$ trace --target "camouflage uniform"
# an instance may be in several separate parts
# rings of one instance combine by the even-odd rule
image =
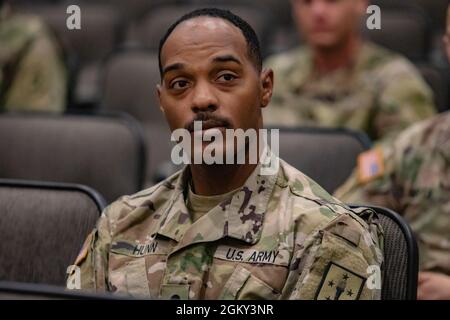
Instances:
[[[37,17],[17,15],[12,15],[7,12],[7,6],[0,10],[0,111],[20,110],[61,112],[65,108],[66,88],[66,71],[57,46],[49,31]]]
[[[319,78],[312,70],[311,53],[307,47],[303,47],[269,58],[264,65],[273,69],[275,76],[275,85],[270,107],[264,109],[265,124],[275,126],[302,126],[345,127],[365,131],[371,139],[376,140],[396,132],[419,120],[429,117],[434,113],[433,98],[432,92],[411,63],[399,55],[371,43],[365,43],[352,67],[340,69]]]
[[[131,196],[123,197],[109,206],[102,215],[96,228],[86,241],[75,263],[81,269],[81,288],[99,291],[108,291],[140,297],[199,299],[380,299],[380,290],[371,288],[366,282],[369,277],[368,266],[381,266],[383,256],[381,250],[382,232],[374,212],[366,208],[351,210],[328,194],[313,181],[281,160],[279,170],[273,175],[260,175],[260,164],[241,188],[193,223],[185,203],[186,193],[190,178],[190,171],[188,167],[153,187]],[[73,283],[76,273],[72,265],[67,284]]]
[[[393,143],[384,143],[376,147],[381,150],[382,158],[379,172],[373,171],[373,178],[361,183],[356,170],[345,184],[338,189],[335,194],[341,200],[354,203],[370,203],[391,208],[403,215],[417,235],[419,244],[421,269],[445,273],[450,275],[450,112],[446,112],[428,120],[420,122],[401,133]]]

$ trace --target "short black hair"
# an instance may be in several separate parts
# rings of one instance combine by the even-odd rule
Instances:
[[[259,42],[258,38],[253,28],[244,20],[230,11],[216,8],[203,8],[194,10],[186,14],[181,17],[169,27],[165,34],[161,39],[159,45],[158,58],[160,74],[162,78],[161,49],[170,35],[179,24],[185,21],[198,17],[206,16],[207,17],[215,17],[223,19],[231,23],[235,26],[240,29],[247,43],[249,56],[259,72],[262,68],[262,59]]]

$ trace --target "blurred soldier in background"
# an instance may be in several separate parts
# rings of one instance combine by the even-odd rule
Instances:
[[[49,30],[39,18],[33,16],[13,14],[9,5],[6,1],[0,0],[0,111],[35,111],[62,112],[66,106],[67,76],[65,66],[61,54],[61,50]]]
[[[368,0],[291,0],[295,20],[308,45],[268,58],[266,65],[274,70],[276,81],[271,107],[264,111],[266,125],[297,126],[345,127],[365,131],[373,141],[388,136],[417,121],[431,116],[434,112],[432,92],[413,65],[406,59],[400,55],[362,39],[361,32],[361,23],[365,17]]]
[[[420,260],[420,269],[426,271],[420,273],[418,299],[450,299],[450,110],[430,119],[416,124],[403,132],[391,143],[382,143],[359,157],[358,168],[344,185],[336,191],[335,195],[341,200],[348,203],[369,203],[383,206],[393,209],[401,214],[408,221],[415,232],[419,242]],[[446,34],[444,38],[448,57],[450,61],[450,5],[448,9]]]

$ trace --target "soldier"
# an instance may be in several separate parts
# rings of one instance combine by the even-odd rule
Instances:
[[[263,173],[263,164],[270,153],[263,153],[258,164],[192,164],[151,188],[130,196],[125,196],[110,205],[103,213],[95,230],[90,234],[73,266],[69,267],[68,288],[78,287],[100,291],[108,291],[140,297],[183,299],[380,299],[380,282],[367,270],[380,269],[383,257],[381,250],[382,232],[374,212],[366,208],[352,210],[328,194],[313,181],[281,160],[278,169],[271,173]],[[183,16],[169,28],[160,45],[161,83],[158,87],[160,105],[172,130],[187,128],[194,135],[200,132],[192,130],[194,120],[203,120],[203,135],[215,130],[262,128],[262,108],[268,105],[272,93],[273,73],[268,69],[263,70],[257,35],[247,23],[230,12],[218,9],[200,9]],[[210,145],[203,143],[202,150]]]
[[[306,41],[307,45],[268,58],[264,65],[273,69],[276,80],[271,106],[264,111],[265,125],[298,126],[343,127],[365,131],[371,139],[376,140],[392,135],[416,121],[429,117],[434,113],[433,98],[432,92],[419,74],[418,70],[406,59],[400,55],[362,39],[360,32],[361,22],[366,12],[367,0],[343,0],[339,1],[319,0],[291,0],[295,20]]]
[[[360,155],[358,159],[358,167],[346,183],[335,192],[335,196],[346,203],[367,203],[379,205],[390,208],[403,215],[417,234],[419,240],[421,269],[445,273],[450,275],[450,168],[449,164],[450,154],[450,112],[446,112],[418,123],[401,133],[394,141],[378,144],[375,148]]]
[[[400,134],[393,142],[384,142],[373,149],[361,155],[358,160],[358,167],[346,183],[335,192],[336,197],[346,202],[359,203],[370,203],[391,208],[400,213],[410,224],[417,236],[419,245],[420,269],[418,299],[450,299],[450,115],[449,110],[428,120],[423,121],[414,125]],[[449,60],[450,60],[450,6],[448,6],[447,33],[444,39]]]
[[[59,47],[49,31],[39,18],[33,16],[12,14],[9,5],[0,3],[0,111],[36,111],[61,112],[65,109],[66,97],[67,76]]]

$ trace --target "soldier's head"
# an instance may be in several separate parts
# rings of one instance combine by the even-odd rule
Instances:
[[[360,32],[360,24],[366,12],[368,4],[368,0],[291,0],[294,19],[298,27],[308,44],[315,48],[322,49],[333,49],[345,41],[350,37],[358,36]]]
[[[204,121],[204,127],[217,127],[221,130],[241,128],[245,130],[251,128],[258,129],[262,127],[262,108],[268,105],[272,94],[273,74],[272,70],[262,70],[262,61],[258,39],[254,31],[245,21],[228,11],[217,9],[198,9],[182,17],[173,24],[161,40],[159,51],[159,61],[161,81],[157,89],[161,108],[172,130],[183,128],[192,131],[194,119]]]

